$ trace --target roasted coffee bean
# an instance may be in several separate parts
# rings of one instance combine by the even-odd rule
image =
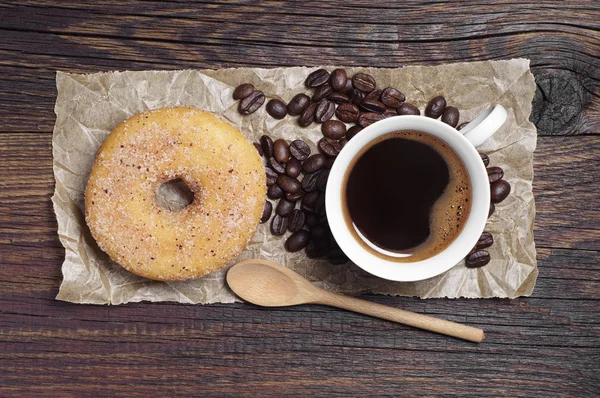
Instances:
[[[304,141],[300,140],[295,140],[290,144],[290,148],[291,156],[300,161],[306,160],[309,156],[311,152],[310,148]]]
[[[494,203],[490,202],[490,205],[488,214],[488,218],[491,217],[491,216],[494,212],[495,211],[495,207]]]
[[[300,174],[302,169],[302,165],[300,161],[295,158],[291,158],[287,163],[286,166],[286,174],[291,177],[294,178],[298,177]]]
[[[467,257],[465,261],[466,266],[470,268],[478,268],[484,266],[490,262],[490,256],[488,252],[484,250],[479,250],[470,253]]]
[[[384,89],[380,97],[380,101],[384,103],[387,106],[393,108],[398,108],[404,103],[405,97],[403,93],[396,89],[391,87],[387,87],[389,88]]]
[[[259,156],[261,156],[262,157],[264,152],[263,151],[262,147],[259,143],[255,143],[253,144],[257,150],[259,154]]]
[[[350,260],[340,248],[334,248],[332,249],[331,249],[328,255],[328,262],[333,265],[339,265],[347,263]]]
[[[280,199],[276,207],[276,213],[281,216],[283,217],[287,217],[291,215],[295,207],[295,202],[290,201],[284,198]]]
[[[302,189],[306,192],[308,193],[316,190],[317,189],[316,185],[319,173],[318,171],[313,173],[307,174],[303,177],[302,182]]]
[[[408,103],[405,103],[400,106],[397,110],[398,115],[420,115],[420,112],[418,108],[412,104]]]
[[[289,236],[284,245],[285,249],[289,252],[296,252],[306,248],[310,241],[310,235],[308,231],[304,230],[300,230],[295,232]]]
[[[326,215],[321,215],[319,218],[319,225],[325,226],[325,227],[329,228],[329,225],[328,220]]]
[[[360,112],[359,108],[355,105],[351,104],[340,104],[337,108],[335,112],[336,117],[343,122],[348,123],[355,123],[358,119]]]
[[[291,193],[296,193],[300,191],[301,190],[301,186],[300,182],[296,179],[288,176],[289,175],[283,174],[278,177],[277,181],[277,185],[281,188],[286,192]]]
[[[327,96],[327,99],[336,104],[341,104],[348,103],[350,102],[350,98],[347,94],[335,91],[333,92]]]
[[[318,220],[317,216],[313,213],[306,213],[306,217],[305,224],[307,227],[312,229],[313,228],[318,225]]]
[[[352,96],[352,90],[354,89],[351,79],[347,79],[346,83],[343,89],[337,91],[339,91],[348,94],[351,98]]]
[[[340,139],[339,142],[342,147],[342,148],[348,143],[348,139],[344,137],[345,138]]]
[[[382,113],[386,111],[386,107],[381,101],[365,98],[360,105],[363,109],[369,112],[373,112]]]
[[[245,83],[236,87],[233,93],[233,99],[238,100],[240,100],[247,97],[254,92],[255,87],[251,84],[249,83]]]
[[[287,114],[287,107],[284,102],[278,99],[272,99],[267,102],[266,109],[267,113],[272,117],[276,119],[283,119]]]
[[[267,190],[267,197],[274,200],[282,198],[284,195],[284,193],[283,189],[276,184],[272,184]]]
[[[494,241],[492,234],[488,232],[483,232],[477,242],[473,250],[473,251],[487,248],[493,245]]]
[[[314,259],[322,257],[328,254],[329,250],[329,243],[325,239],[315,240],[310,242],[307,246],[305,251],[308,258]]]
[[[352,82],[355,88],[359,89],[359,90],[367,93],[373,91],[376,87],[376,82],[374,78],[370,75],[363,73],[356,73],[352,78]]]
[[[288,103],[287,108],[289,115],[293,116],[297,116],[301,114],[310,104],[310,97],[303,93],[299,93],[293,97],[291,101]]]
[[[330,119],[334,115],[335,111],[335,105],[330,101],[326,99],[322,99],[318,104],[315,111],[315,115],[314,120],[319,123],[322,123]]]
[[[340,139],[345,136],[346,132],[346,128],[345,124],[340,121],[334,120],[329,120],[322,124],[321,129],[323,135],[330,138],[335,139]]]
[[[273,151],[273,156],[278,163],[285,164],[290,159],[291,155],[288,143],[283,139],[278,139],[274,142]]]
[[[314,92],[312,96],[312,101],[314,102],[318,102],[325,98],[332,93],[332,88],[329,84],[325,84],[323,85],[318,87]]]
[[[261,216],[260,223],[263,223],[269,220],[271,216],[273,207],[271,202],[267,201],[265,201],[265,205],[263,209],[263,212]]]
[[[429,117],[436,119],[440,117],[443,113],[445,109],[446,105],[446,99],[442,96],[438,96],[431,99],[427,105],[424,114]]]
[[[385,118],[382,114],[371,112],[367,112],[365,113],[361,113],[358,120],[358,124],[362,127],[366,127],[376,122],[384,119]]]
[[[346,137],[349,141],[350,140],[360,132],[363,128],[360,126],[354,126],[352,127],[351,127],[347,130]]]
[[[364,100],[368,100],[367,99],[371,100],[375,100],[379,101],[381,96],[382,92],[381,90],[376,89],[366,94]]]
[[[383,114],[384,118],[395,117],[393,116],[398,116],[397,112],[394,110],[387,109]]]
[[[323,137],[318,143],[318,147],[321,153],[325,154],[329,157],[335,157],[338,155],[342,148],[338,141],[332,139],[327,137]]]
[[[268,164],[273,170],[279,174],[285,174],[285,167],[281,164],[273,157],[272,157],[268,159]]]
[[[316,225],[311,228],[310,233],[311,231],[311,237],[315,240],[322,239],[326,239],[328,236],[329,232],[327,228],[321,225]]]
[[[331,73],[330,80],[330,84],[334,90],[339,92],[344,90],[346,88],[346,84],[348,80],[346,71],[343,69],[336,69]]]
[[[302,199],[302,206],[305,207],[311,211],[314,211],[314,205],[319,195],[319,192],[315,190],[306,194],[305,195]]]
[[[295,232],[299,231],[304,227],[305,221],[305,214],[303,211],[296,209],[292,214],[289,219],[289,220],[288,230],[291,232]]]
[[[298,124],[302,127],[306,127],[313,123],[315,114],[315,112],[317,105],[316,103],[310,103],[310,104],[302,113],[298,119]]]
[[[496,204],[501,202],[506,199],[509,194],[511,190],[511,185],[505,180],[498,180],[491,184],[491,201]]]
[[[365,93],[357,89],[353,88],[351,92],[351,103],[358,106],[365,98]]]
[[[274,170],[269,167],[265,167],[266,176],[267,182],[267,186],[270,186],[276,183],[276,182],[278,175]]]
[[[458,123],[459,119],[459,112],[457,108],[452,106],[447,106],[444,111],[442,115],[441,121],[453,127],[456,127]]]
[[[469,122],[465,122],[461,124],[456,127],[456,128],[458,131],[462,130],[465,126],[469,124]]]
[[[330,171],[329,169],[325,169],[323,170],[322,170],[317,180],[317,189],[321,191],[325,191],[326,190],[327,182],[329,177]]]
[[[504,174],[504,172],[502,168],[495,166],[486,169],[487,171],[488,177],[490,184],[503,178]]]
[[[483,162],[486,167],[489,165],[490,161],[490,160],[487,154],[479,153],[480,156]]]
[[[265,135],[262,135],[260,139],[261,146],[263,150],[264,155],[267,159],[273,156],[273,145],[274,147],[273,141],[269,136]]]
[[[300,200],[304,195],[304,191],[301,190],[295,193],[289,193],[289,192],[285,194],[285,198],[290,201],[294,201],[293,202]]]
[[[285,217],[280,216],[279,214],[275,214],[271,222],[270,230],[272,234],[272,235],[277,236],[283,235],[286,231],[288,227],[289,220]]]
[[[303,164],[303,171],[307,174],[313,173],[323,168],[325,161],[325,157],[321,154],[315,154],[306,159],[306,160]]]
[[[326,163],[325,161],[324,169],[330,169],[332,168],[335,161],[335,158],[326,158]]]
[[[248,96],[244,98],[239,102],[238,109],[239,113],[243,115],[248,115],[254,112],[260,108],[263,104],[265,100],[265,97],[262,91],[255,90]]]
[[[314,88],[322,85],[326,83],[329,79],[329,73],[324,69],[318,69],[309,74],[305,81],[305,85],[310,88]]]
[[[317,198],[314,205],[314,211],[317,215],[321,215],[320,216],[325,214],[325,193],[321,192]]]

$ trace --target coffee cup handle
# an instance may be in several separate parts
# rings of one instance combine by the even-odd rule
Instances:
[[[477,147],[483,143],[499,130],[506,120],[507,118],[507,113],[504,107],[498,104],[491,106],[485,110],[463,128],[460,131],[473,146]]]

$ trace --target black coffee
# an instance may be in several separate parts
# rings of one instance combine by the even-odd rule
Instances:
[[[396,261],[416,261],[430,257],[445,249],[460,233],[469,214],[471,197],[468,174],[463,163],[452,149],[443,141],[431,135],[416,131],[401,131],[385,135],[375,140],[361,152],[350,166],[345,177],[343,200],[346,221],[358,240],[366,248],[379,256],[383,255],[365,244],[364,240],[377,247],[391,253]]]

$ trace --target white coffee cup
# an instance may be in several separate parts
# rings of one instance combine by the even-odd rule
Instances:
[[[490,189],[486,169],[475,147],[483,143],[501,127],[507,118],[507,111],[500,105],[492,105],[460,131],[438,120],[423,116],[404,115],[384,119],[365,128],[346,144],[336,159],[329,176],[326,192],[326,211],[330,227],[335,239],[343,251],[353,262],[364,270],[376,276],[393,281],[415,281],[427,279],[438,275],[450,269],[466,256],[478,240],[484,229],[488,216],[490,200]],[[463,162],[469,175],[471,186],[472,203],[470,212],[462,231],[446,249],[426,259],[413,262],[396,262],[376,255],[362,246],[349,229],[344,217],[342,205],[343,185],[346,173],[353,160],[362,149],[379,136],[401,130],[417,130],[435,136],[444,141],[453,149]]]

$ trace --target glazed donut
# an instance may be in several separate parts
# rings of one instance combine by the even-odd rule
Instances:
[[[113,130],[99,149],[85,190],[85,216],[92,235],[102,249],[117,263],[132,273],[151,279],[166,281],[198,278],[222,267],[237,257],[255,233],[265,203],[266,187],[264,168],[258,153],[246,137],[233,127],[213,114],[191,107],[175,107],[155,110],[132,116]],[[156,204],[157,192],[162,183],[179,179],[183,180],[195,196],[189,205],[178,211],[171,211]]]

